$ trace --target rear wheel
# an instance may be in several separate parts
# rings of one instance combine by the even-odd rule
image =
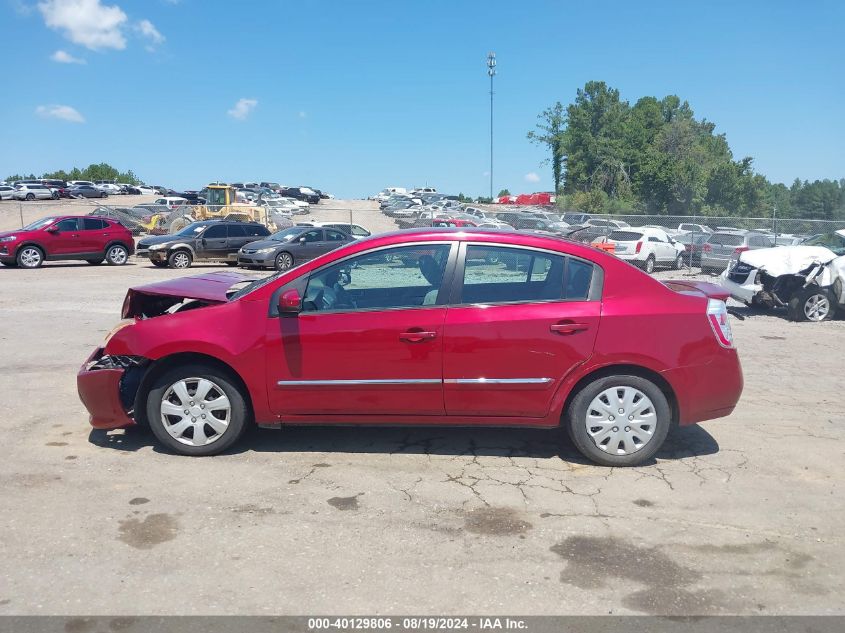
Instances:
[[[684,259],[683,254],[678,254],[672,266],[673,270],[678,270],[682,268],[684,264]]]
[[[120,244],[116,244],[109,247],[106,252],[106,260],[109,265],[123,265],[127,263],[129,254],[127,248]]]
[[[18,265],[23,268],[33,269],[42,266],[44,259],[44,253],[40,248],[33,246],[25,246],[19,250],[16,260]]]
[[[168,266],[172,268],[183,269],[189,268],[192,263],[192,257],[189,251],[183,250],[177,250],[169,255],[168,260]]]
[[[201,456],[213,455],[224,451],[240,438],[245,428],[249,412],[246,401],[235,381],[228,373],[216,368],[202,365],[186,365],[171,369],[158,378],[147,395],[146,414],[150,427],[158,440],[173,451],[184,455]]]
[[[53,200],[57,200],[60,197],[58,192],[54,191],[51,196]]]
[[[832,294],[827,290],[814,285],[810,285],[800,291],[788,302],[788,317],[794,321],[801,321],[822,322],[833,318],[835,310]]]
[[[649,255],[643,265],[643,270],[650,274],[654,272],[655,264],[655,259],[653,255]]]
[[[28,201],[33,201],[35,198],[34,194],[30,193],[28,193],[27,195],[26,193],[25,199]]]
[[[583,455],[599,464],[609,466],[633,466],[641,464],[652,458],[664,442],[671,424],[671,409],[665,395],[653,382],[639,376],[629,375],[619,375],[600,378],[582,388],[573,399],[565,415],[565,424],[572,441]]]

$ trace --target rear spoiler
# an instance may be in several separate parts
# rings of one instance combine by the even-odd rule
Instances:
[[[662,283],[670,289],[678,293],[703,296],[709,299],[717,299],[726,302],[730,296],[730,292],[721,286],[702,281],[686,280],[667,280]]]

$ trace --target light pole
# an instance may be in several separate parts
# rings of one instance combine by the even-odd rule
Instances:
[[[496,56],[494,52],[489,52],[487,58],[487,73],[490,78],[490,168],[489,172],[490,178],[490,198],[492,203],[493,197],[493,93],[493,78],[496,73]]]

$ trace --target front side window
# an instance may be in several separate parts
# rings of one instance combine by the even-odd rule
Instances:
[[[307,231],[302,234],[299,239],[303,239],[307,243],[311,243],[316,242],[323,241],[323,235],[321,230],[310,230],[312,231]]]
[[[435,244],[389,248],[360,255],[325,268],[310,275],[303,303],[303,312],[315,312],[331,310],[350,310],[412,308],[435,305],[442,285],[450,248],[448,244]]]
[[[56,223],[55,226],[56,229],[61,232],[74,231],[78,230],[78,220],[75,218],[66,218]]]
[[[588,298],[593,268],[592,264],[564,256],[544,252],[495,246],[468,246],[465,260],[463,284],[460,302],[464,304],[570,300],[584,300]]]

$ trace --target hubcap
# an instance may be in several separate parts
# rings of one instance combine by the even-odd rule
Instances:
[[[640,451],[652,438],[656,429],[657,417],[653,403],[644,393],[632,387],[621,386],[607,389],[596,396],[588,407],[585,422],[587,432],[598,448],[610,454],[623,456]]]
[[[279,270],[285,270],[291,267],[292,263],[292,259],[290,255],[286,254],[279,255],[277,266]]]
[[[21,256],[21,263],[27,267],[36,266],[40,263],[41,259],[41,255],[39,251],[33,248],[27,248],[22,251]]]
[[[111,249],[109,256],[109,260],[116,264],[122,264],[126,261],[127,257],[126,251],[122,248],[118,247],[115,247]]]
[[[808,298],[804,306],[804,313],[808,320],[813,321],[820,321],[827,317],[830,309],[830,304],[828,299],[825,295],[817,294]]]
[[[161,421],[168,434],[181,443],[191,446],[205,446],[219,439],[227,430],[231,414],[231,405],[228,398],[220,387],[212,381],[204,378],[191,377],[180,380],[169,387],[161,402]]]
[[[176,268],[183,268],[187,267],[188,263],[188,256],[183,253],[178,253],[174,258],[174,264]]]

